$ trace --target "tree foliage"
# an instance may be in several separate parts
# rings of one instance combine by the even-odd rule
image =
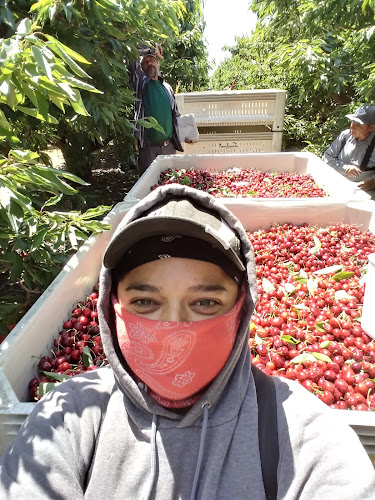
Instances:
[[[170,42],[166,41],[165,60],[162,61],[161,68],[166,79],[174,88],[176,92],[181,92],[207,90],[209,81],[208,74],[208,57],[204,42],[203,33],[205,25],[203,17],[202,4],[202,0],[184,0],[184,9],[178,25],[178,33]]]
[[[26,63],[33,65],[43,74],[45,87],[44,93],[40,92],[43,101],[35,103],[32,95],[26,93],[27,86],[21,90],[21,99],[25,101],[22,111],[40,120],[41,108],[48,114],[50,127],[37,128],[35,122],[31,122],[33,133],[26,135],[33,144],[44,144],[38,135],[52,140],[57,138],[65,159],[68,170],[87,179],[90,175],[90,153],[110,141],[130,143],[134,125],[131,120],[133,99],[133,93],[129,86],[127,67],[129,60],[137,57],[136,47],[145,40],[164,39],[177,32],[178,17],[183,6],[180,0],[139,0],[135,2],[131,0],[42,0],[27,2],[29,7],[28,22],[20,21],[28,27],[17,41],[17,50]],[[8,4],[14,7],[7,17],[3,16],[2,31],[7,33],[6,43],[13,39],[12,29],[18,29],[15,20],[25,14],[25,2]],[[38,39],[39,45],[30,55],[24,52],[24,42],[23,37]],[[58,69],[53,57],[62,59],[66,69],[65,82],[60,81],[56,73]],[[25,121],[23,116],[19,124],[21,131]],[[34,79],[39,79],[39,75],[30,75]],[[72,106],[66,107],[67,98]],[[161,16],[155,16],[155,12],[161,12]],[[26,67],[20,66],[21,73]],[[69,86],[69,91],[64,87]]]
[[[250,7],[258,16],[257,25],[251,37],[238,39],[236,46],[230,49],[232,57],[223,62],[213,76],[213,85],[217,88],[229,87],[237,74],[236,88],[256,88],[275,87],[287,89],[288,95],[285,128],[288,138],[306,141],[314,151],[321,152],[342,129],[347,127],[348,123],[344,116],[362,102],[375,102],[374,82],[375,74],[373,55],[375,48],[374,2],[369,0],[318,0],[314,2],[307,0],[251,0]]]
[[[6,325],[16,323],[59,272],[67,260],[90,235],[105,230],[108,226],[98,220],[110,207],[100,206],[82,213],[76,211],[66,212],[52,211],[64,196],[77,195],[77,190],[72,184],[86,184],[83,180],[67,172],[51,168],[41,163],[38,153],[12,149],[6,156],[0,157],[0,265],[1,289],[6,288],[7,292],[1,294],[0,305],[0,335],[7,332]]]

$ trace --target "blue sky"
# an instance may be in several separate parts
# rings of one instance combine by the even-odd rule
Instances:
[[[249,35],[256,23],[256,16],[248,10],[249,4],[249,0],[204,0],[204,7],[203,12],[206,24],[204,35],[206,39],[209,58],[210,61],[215,60],[216,66],[229,54],[221,50],[222,46],[227,45],[233,45],[235,41],[235,36]]]

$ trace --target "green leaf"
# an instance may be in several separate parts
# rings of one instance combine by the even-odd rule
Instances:
[[[90,366],[94,365],[94,363],[92,357],[91,352],[88,346],[85,346],[83,349],[82,354],[82,358],[85,368],[87,368]]]
[[[38,119],[41,121],[47,121],[48,123],[57,124],[59,123],[57,119],[53,116],[49,114],[48,115],[44,116],[36,109],[29,108],[22,106],[18,106],[17,109],[28,115]]]
[[[54,389],[58,384],[59,383],[49,382],[50,383],[43,382],[45,383],[40,383],[36,392],[36,397],[37,395],[40,399],[41,398],[50,391]]]
[[[41,371],[44,375],[52,380],[57,380],[55,381],[63,382],[70,379],[71,377],[68,375],[53,372],[43,371],[41,369]]]
[[[332,342],[328,340],[322,342],[318,345],[323,349],[324,347],[324,349],[330,346]]]
[[[342,272],[336,273],[333,277],[334,280],[339,281],[343,279],[348,279],[352,277],[354,273],[353,272],[343,271]]]
[[[103,94],[103,92],[97,89],[93,86],[87,83],[77,79],[73,77],[66,77],[67,82],[69,83],[73,86],[93,93]]]
[[[52,81],[54,80],[52,73],[51,67],[44,55],[36,46],[32,46],[31,49],[38,66],[51,82]]]
[[[314,271],[313,274],[316,275],[324,275],[341,270],[343,267],[343,265],[333,265],[320,270]]]
[[[30,249],[32,250],[40,247],[43,242],[46,235],[49,231],[49,227],[38,232],[33,239],[31,245]]]
[[[324,354],[317,352],[313,352],[312,354],[316,359],[321,360],[326,362],[330,362],[332,361],[330,357]]]
[[[15,256],[15,261],[10,274],[10,278],[11,282],[15,283],[20,277],[21,276],[24,269],[24,266],[22,257],[17,254]]]
[[[67,46],[62,43],[51,35],[44,33],[45,38],[51,42],[52,44],[53,42],[53,47],[57,47],[64,53],[76,61],[81,63],[90,65],[91,63],[87,59],[77,52],[76,52]],[[52,50],[52,46],[48,47]]]
[[[91,79],[90,75],[83,70],[73,59],[72,57],[65,52],[67,51],[62,50],[62,49],[59,44],[55,42],[52,42],[47,46],[55,53],[60,56],[63,61],[67,64],[74,73],[80,77],[85,78]],[[87,60],[86,63],[90,64]]]
[[[308,278],[306,283],[309,293],[311,296],[315,295],[316,292],[318,288],[318,281],[310,277],[311,278]]]
[[[308,276],[306,272],[302,269],[301,268],[299,275],[300,273],[301,278],[306,279],[308,279]]]
[[[73,248],[77,248],[78,246],[78,242],[77,238],[76,231],[75,227],[71,226],[69,229],[68,238],[69,236],[70,243]]]
[[[296,364],[303,363],[309,360],[315,362],[316,358],[314,357],[312,353],[305,352],[301,354],[290,360],[290,363]]]
[[[285,283],[284,288],[285,292],[288,294],[293,294],[296,289],[296,288],[293,284],[289,283]]]
[[[339,290],[335,292],[334,297],[337,300],[349,300],[353,298],[352,296],[348,294],[345,290]]]
[[[62,198],[63,194],[61,192],[59,195],[51,197],[44,203],[43,207],[52,206],[56,205]]]
[[[294,304],[293,307],[295,310],[304,310],[309,311],[309,307],[303,304]]]
[[[69,100],[75,112],[83,116],[90,116],[83,103],[81,95],[78,90],[72,89],[71,89],[74,96],[73,98],[69,98]]]
[[[11,125],[6,118],[2,110],[0,108],[0,127],[9,131],[10,129],[11,131]]]
[[[321,322],[319,323],[315,323],[314,327],[319,331],[323,333],[325,333],[324,325],[325,324]]]
[[[165,132],[164,130],[154,117],[147,117],[144,119],[139,119],[137,122],[137,123],[146,128],[153,128],[158,131],[165,134]]]
[[[301,342],[299,340],[294,338],[293,336],[289,335],[281,335],[281,340],[283,340],[287,342],[295,345],[299,343]]]

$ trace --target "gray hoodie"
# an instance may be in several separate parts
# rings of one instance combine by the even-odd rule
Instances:
[[[127,214],[118,231],[171,192],[178,196],[188,196],[213,209],[237,231],[242,243],[242,253],[247,262],[247,295],[244,314],[231,355],[223,368],[202,397],[184,416],[162,407],[130,377],[113,336],[110,308],[111,273],[103,268],[101,273],[99,310],[101,329],[105,350],[111,366],[75,377],[45,396],[38,404],[2,458],[0,473],[0,499],[96,499],[103,498],[124,500],[153,499],[163,500],[176,499],[265,499],[258,443],[258,409],[248,344],[248,327],[256,298],[256,283],[252,250],[244,230],[232,213],[210,196],[183,186],[173,185],[156,189]],[[375,498],[375,476],[373,467],[354,431],[339,421],[332,410],[295,382],[275,378],[280,456],[278,470],[278,499],[363,500]]]

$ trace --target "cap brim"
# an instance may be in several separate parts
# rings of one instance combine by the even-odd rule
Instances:
[[[103,260],[104,266],[110,269],[114,269],[119,263],[126,252],[135,244],[141,240],[151,236],[162,235],[175,235],[195,237],[212,244],[212,245],[220,250],[230,260],[234,263],[239,270],[244,271],[245,268],[242,262],[236,254],[215,236],[206,231],[204,226],[193,221],[189,221],[178,218],[168,217],[162,217],[142,218],[131,223],[111,241],[105,253]]]
[[[347,114],[349,115],[345,115],[348,119],[356,123],[363,125],[364,123],[364,122],[354,115],[352,114]]]
[[[156,60],[158,60],[157,56],[154,54],[144,54],[146,55],[142,56],[142,62],[145,58],[149,57],[152,57]]]

